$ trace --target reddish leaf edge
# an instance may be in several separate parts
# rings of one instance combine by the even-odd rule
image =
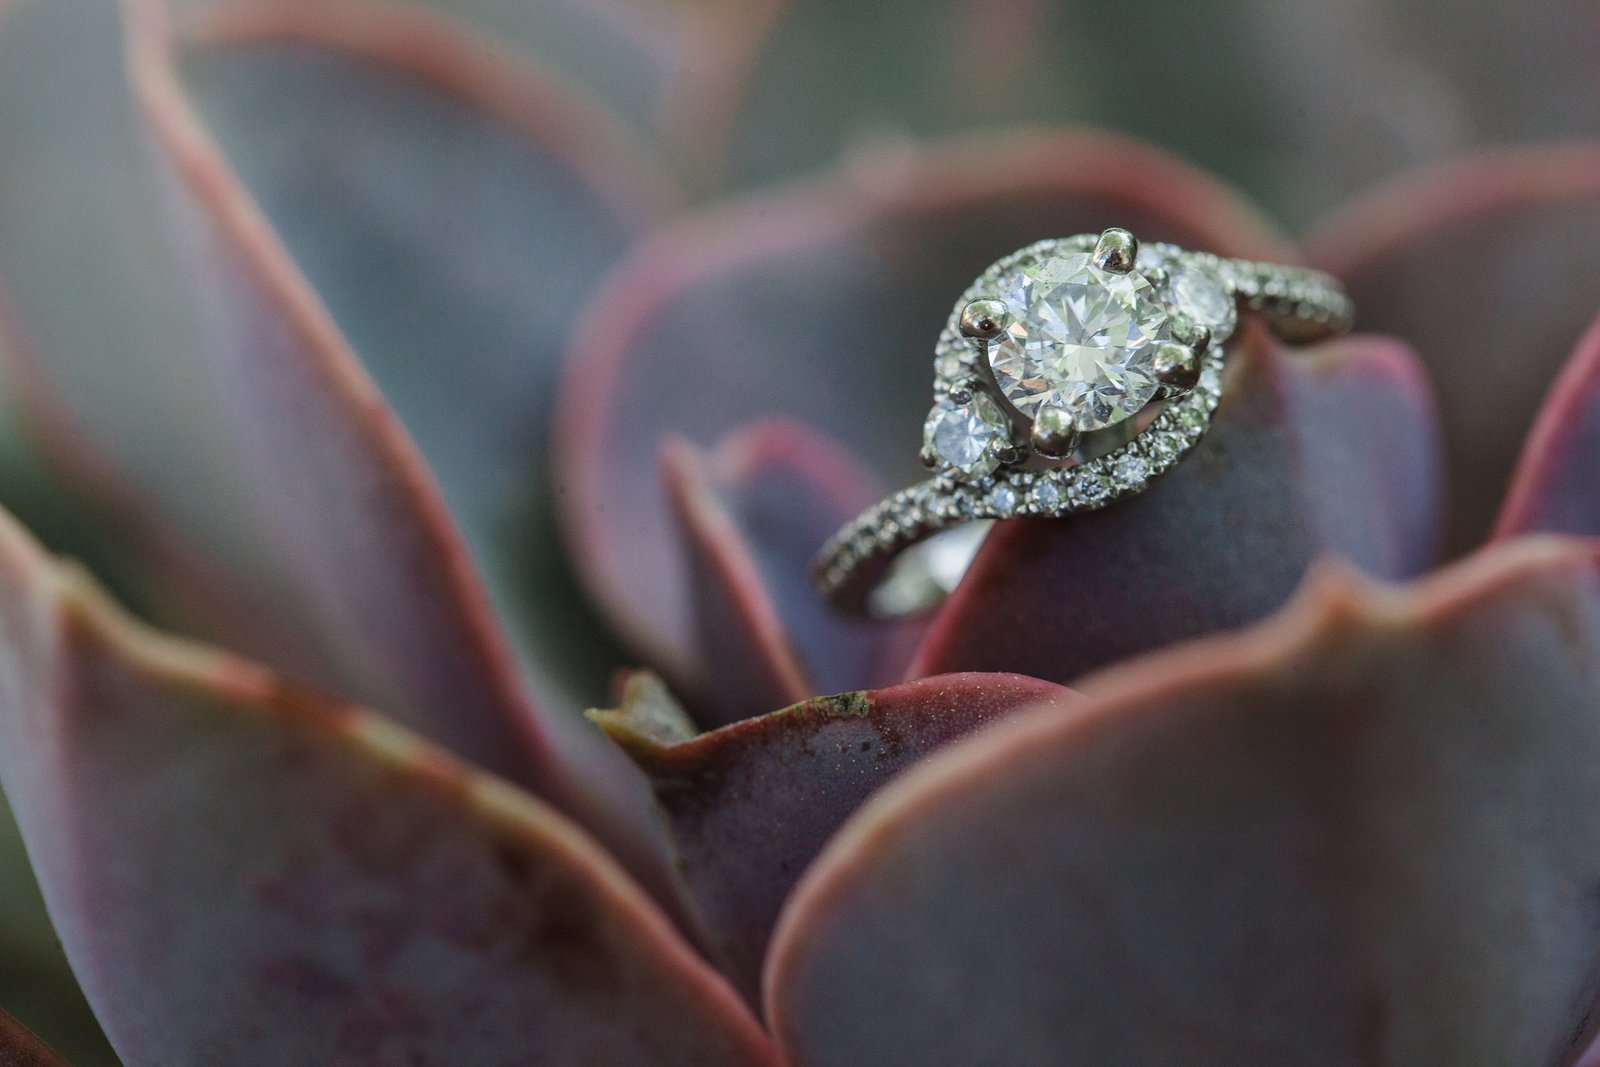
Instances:
[[[1387,257],[1424,234],[1471,216],[1499,213],[1527,204],[1600,195],[1600,141],[1560,141],[1503,149],[1407,171],[1379,184],[1334,211],[1313,227],[1302,244],[1309,262],[1344,278],[1360,272],[1365,265]]]
[[[615,858],[566,815],[516,785],[469,764],[443,748],[378,713],[304,689],[272,671],[218,649],[158,632],[123,610],[81,566],[52,558],[8,515],[0,511],[0,566],[36,586],[35,596],[58,628],[73,628],[91,635],[143,674],[210,695],[240,712],[305,724],[357,750],[415,785],[445,796],[513,841],[521,841],[588,873],[593,891],[617,914],[626,915],[651,949],[721,1018],[748,1049],[753,1063],[769,1063],[771,1042],[732,987],[683,940],[674,924]]]
[[[708,468],[719,456],[700,449],[680,437],[672,437],[663,442],[660,455],[662,477],[669,502],[685,533],[705,550],[701,553],[704,565],[710,568],[750,641],[748,649],[778,704],[803,701],[814,688],[746,540],[710,485]],[[707,662],[685,682],[700,691],[710,684],[707,674],[713,667]]]
[[[1177,201],[1193,205],[1187,220],[1217,252],[1283,262],[1303,261],[1287,238],[1241,195],[1197,168],[1143,142],[1095,129],[1069,129],[1047,132],[1024,130],[927,142],[857,155],[829,171],[687,216],[638,245],[591,298],[569,350],[556,402],[553,466],[558,482],[571,488],[560,500],[558,516],[574,567],[612,627],[642,656],[671,677],[691,677],[693,669],[682,652],[655,632],[653,623],[633,605],[630,592],[585,532],[586,518],[607,504],[600,467],[634,340],[675,294],[718,272],[735,272],[751,260],[786,249],[811,247],[884,213],[934,212],[979,198],[1056,191],[1104,198],[1109,219],[1121,208],[1159,213]]]
[[[299,0],[227,0],[195,11],[177,29],[180,50],[242,48],[287,42],[312,46],[391,68],[487,115],[546,150],[553,152],[601,196],[618,221],[640,227],[656,224],[681,198],[662,166],[621,119],[562,76],[509,49],[442,12],[385,0],[344,0],[328,4],[309,4]]]
[[[165,0],[122,0],[127,36],[127,61],[134,98],[156,143],[170,156],[176,178],[240,253],[268,299],[278,302],[284,320],[300,332],[300,344],[319,361],[329,388],[378,457],[389,465],[402,498],[409,500],[421,539],[431,547],[450,597],[441,606],[454,615],[468,655],[478,660],[481,674],[514,735],[522,738],[528,767],[527,785],[594,831],[653,887],[664,885],[650,844],[639,839],[636,828],[623,827],[564,761],[539,709],[522,685],[515,659],[461,534],[449,512],[440,489],[417,448],[259,208],[228,165],[183,90],[176,66],[176,45]]]
[[[1294,599],[1269,620],[1235,633],[1202,638],[1090,673],[1073,687],[1089,697],[1069,719],[1024,710],[974,738],[948,747],[886,785],[851,818],[800,878],[775,926],[763,974],[765,1019],[781,1050],[793,1050],[781,999],[790,967],[797,966],[806,944],[807,915],[825,912],[850,891],[881,842],[920,818],[929,806],[980,781],[1002,774],[1010,757],[1142,706],[1157,706],[1196,687],[1259,674],[1314,643],[1333,640],[1356,626],[1393,631],[1430,625],[1515,588],[1521,580],[1549,568],[1572,566],[1600,567],[1600,540],[1540,535],[1496,543],[1414,583],[1390,584],[1373,581],[1335,558],[1314,567]]]
[[[1508,491],[1490,536],[1490,541],[1500,541],[1539,529],[1537,508],[1550,478],[1554,476],[1563,441],[1567,434],[1579,421],[1580,409],[1595,402],[1600,390],[1600,316],[1585,332],[1541,403],[1510,480]]]

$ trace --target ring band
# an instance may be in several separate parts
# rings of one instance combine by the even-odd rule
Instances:
[[[1203,436],[1220,399],[1225,348],[1241,310],[1257,312],[1280,339],[1301,344],[1345,332],[1351,326],[1352,304],[1335,278],[1318,270],[1224,258],[1167,244],[1140,245],[1130,232],[1115,229],[1035,243],[996,262],[963,294],[935,347],[934,405],[925,425],[923,459],[935,475],[890,496],[845,525],[819,551],[812,571],[821,594],[841,612],[887,619],[917,614],[934,606],[954,588],[990,519],[1054,517],[1090,511],[1137,494],[1175,465]]]

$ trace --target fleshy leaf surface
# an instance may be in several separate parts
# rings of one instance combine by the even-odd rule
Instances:
[[[724,21],[720,27],[696,9],[680,9],[643,0],[542,0],[536,4],[510,0],[315,0],[172,0],[174,9],[206,31],[245,25],[318,26],[323,30],[349,28],[362,33],[370,26],[400,19],[431,25],[457,24],[496,44],[509,60],[559,70],[561,79],[588,89],[641,132],[653,133],[670,118],[679,97],[703,97],[706,103],[721,106],[718,95],[730,73],[721,65],[739,63],[747,28]],[[733,51],[718,55],[717,44],[727,44]]]
[[[127,1063],[526,1062],[530,1054],[553,1063],[772,1064],[768,1041],[727,985],[693,954],[618,865],[555,810],[372,713],[322,701],[239,659],[157,635],[118,612],[80,572],[54,564],[7,518],[0,536],[0,769],[65,947],[114,1044]]]
[[[649,877],[654,847],[628,767],[574,716],[545,715],[530,705],[459,532],[417,450],[208,136],[177,83],[160,4],[129,0],[124,28],[104,4],[23,4],[6,16],[0,41],[0,265],[43,376],[73,410],[102,453],[208,554],[256,623],[250,630],[212,635],[338,693],[381,707],[489,769],[528,783],[575,814]]]
[[[564,382],[557,441],[571,549],[591,590],[620,627],[676,677],[690,673],[692,620],[685,569],[672,557],[666,504],[653,472],[636,458],[671,433],[706,447],[751,420],[784,414],[811,425],[868,461],[884,485],[895,487],[927,475],[917,460],[922,423],[930,400],[933,345],[960,293],[996,258],[1041,238],[1126,225],[1146,239],[1166,238],[1231,254],[1284,259],[1292,254],[1261,218],[1227,191],[1184,165],[1138,145],[1104,136],[1070,134],[954,143],[865,158],[823,181],[768,194],[685,221],[630,255],[593,303]]]
[[[969,742],[946,749],[886,788],[838,834],[791,897],[775,935],[767,977],[769,1020],[794,1067],[898,1061],[937,1064],[1106,1062],[1193,1067],[1295,1064],[1568,1065],[1594,1030],[1595,969],[1600,953],[1593,889],[1600,877],[1600,561],[1595,543],[1542,538],[1501,545],[1411,588],[1379,587],[1342,570],[1326,572],[1288,612],[1246,634],[1208,639],[1123,665],[1084,685],[1093,697],[1071,717],[1020,714]]]
[[[673,833],[682,872],[713,951],[746,994],[757,1000],[762,957],[780,906],[804,868],[859,805],[889,779],[939,747],[998,720],[1020,707],[1068,708],[1076,694],[1048,683],[1013,675],[956,674],[919,680],[882,689],[822,697],[689,738],[669,721],[663,724],[659,684],[647,677],[633,679],[622,708],[594,715],[649,776]]]
[[[1527,440],[1495,529],[1496,538],[1514,537],[1533,530],[1594,536],[1600,535],[1600,320],[1593,322],[1542,404]]]
[[[1600,145],[1545,146],[1503,153],[1407,176],[1347,207],[1308,239],[1310,259],[1346,279],[1362,328],[1404,337],[1420,354],[1438,396],[1445,441],[1448,510],[1445,549],[1453,555],[1471,549],[1489,534],[1535,414],[1569,354],[1600,306]]]
[[[379,8],[355,24],[297,9],[253,24],[237,19],[227,33],[189,48],[184,76],[220,144],[426,459],[529,671],[547,702],[575,712],[593,700],[622,656],[585,611],[556,539],[547,441],[557,370],[578,310],[602,276],[664,203],[659,180],[576,101],[458,32]]]
[[[707,681],[694,703],[704,723],[720,726],[824,692],[839,692],[880,682],[888,653],[903,636],[901,630],[845,619],[830,612],[817,595],[810,577],[810,562],[818,546],[845,522],[881,496],[872,479],[846,451],[797,423],[765,422],[737,431],[709,451],[669,438],[662,454],[663,477],[688,563],[697,636],[698,674]]]
[[[1093,668],[1188,638],[1241,626],[1268,616],[1290,598],[1315,559],[1335,552],[1378,577],[1399,579],[1425,572],[1434,559],[1440,505],[1438,428],[1426,380],[1407,347],[1390,339],[1356,335],[1303,350],[1286,349],[1254,329],[1230,352],[1225,391],[1211,430],[1177,468],[1136,498],[1092,513],[1055,520],[1021,520],[999,524],[987,537],[962,582],[932,622],[911,668],[912,675],[957,670],[1003,670],[1066,682]]]

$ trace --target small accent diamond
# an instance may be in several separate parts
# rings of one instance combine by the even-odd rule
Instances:
[[[1019,501],[1018,494],[1015,488],[1006,482],[999,482],[991,489],[988,499],[989,505],[999,517],[1005,518],[1013,516]]]
[[[996,402],[986,393],[976,391],[968,402],[959,404],[947,398],[933,406],[925,423],[924,444],[940,462],[969,479],[980,478],[992,472],[999,464],[997,449],[1007,442],[1007,421]]]
[[[1237,323],[1237,309],[1235,301],[1224,283],[1210,271],[1196,264],[1191,263],[1179,267],[1171,273],[1167,286],[1167,293],[1175,308],[1194,322],[1210,329],[1213,343],[1220,343],[1232,335]]]
[[[1031,489],[1031,499],[1034,506],[1043,512],[1054,513],[1059,509],[1064,499],[1061,487],[1052,477],[1041,477]]]

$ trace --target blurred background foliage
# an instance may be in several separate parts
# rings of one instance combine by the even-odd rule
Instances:
[[[662,160],[686,203],[703,202],[814,172],[863,152],[890,152],[904,139],[1057,124],[1090,124],[1148,139],[1223,176],[1295,230],[1387,174],[1483,146],[1590,134],[1600,116],[1600,16],[1583,0],[1527,5],[1487,0],[1149,0],[422,0],[499,45],[508,58],[526,61],[591,94],[636,144]],[[8,814],[0,818],[0,1001],[80,1066],[114,1062],[65,966]],[[136,607],[142,602],[141,575],[127,572],[94,532],[109,517],[88,512],[41,476],[8,403],[0,430],[0,497],[50,545],[85,560]],[[188,67],[199,108],[226,136],[241,82],[261,73],[217,68],[248,56],[207,56]],[[86,5],[80,46],[68,34],[40,65],[83,69],[99,63],[116,17],[115,0]],[[319,95],[339,91],[337,78],[318,84],[315,64],[301,66],[305,84],[259,88],[243,101],[251,106],[331,108]],[[337,100],[352,132],[382,118],[382,99]],[[602,641],[600,658],[583,664],[570,685],[590,687],[621,655]],[[27,121],[31,97],[9,80],[0,121]],[[82,113],[46,138],[90,137],[105,115]],[[546,590],[570,583],[545,528],[551,573],[529,584]],[[19,10],[55,0],[0,0],[0,39]],[[176,0],[184,16],[212,17],[225,0]],[[307,230],[328,207],[300,198]],[[546,625],[534,610],[526,625],[566,634],[578,628]],[[383,323],[373,323],[373,344],[383,342]],[[355,19],[362,8],[332,2]]]

